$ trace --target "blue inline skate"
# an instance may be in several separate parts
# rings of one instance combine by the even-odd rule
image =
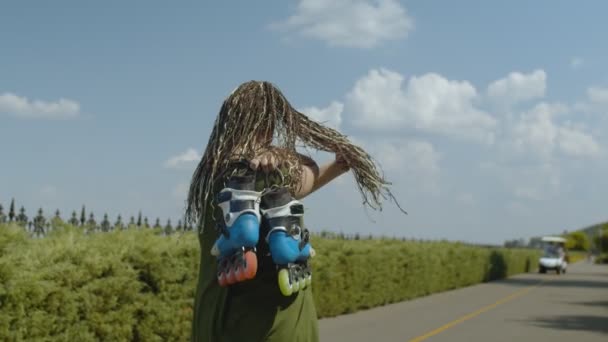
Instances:
[[[310,236],[309,231],[303,227],[303,220],[304,208],[302,203],[294,199],[285,187],[267,192],[262,198],[260,207],[263,217],[262,227],[271,257],[278,270],[278,284],[281,292],[284,296],[289,296],[310,285],[312,280],[312,270],[309,263],[309,258],[314,256],[315,252],[309,243]]]
[[[255,176],[250,174],[243,176],[234,176],[230,178],[225,188],[220,191],[217,196],[217,202],[223,213],[223,219],[219,223],[218,228],[221,234],[212,247],[211,254],[218,258],[218,282],[222,287],[255,278],[258,264],[256,249],[259,239],[261,217],[259,208],[261,192],[255,192]]]

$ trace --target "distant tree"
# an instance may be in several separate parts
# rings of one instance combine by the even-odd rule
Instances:
[[[117,220],[114,225],[114,229],[118,230],[122,230],[126,229],[122,221],[121,215],[119,214],[117,218]]]
[[[148,218],[146,217],[144,217],[144,228],[148,228],[150,227],[149,225]]]
[[[160,223],[160,219],[158,217],[155,222],[155,224],[153,228],[156,229],[160,229],[161,227]]]
[[[15,213],[15,209],[14,198],[13,198],[10,205],[9,212],[8,217],[9,215],[9,222],[13,222],[14,221],[16,216]]]
[[[134,216],[131,216],[130,219],[128,226],[129,230],[130,229],[138,228],[137,227],[135,223],[135,219]]]
[[[142,225],[142,215],[141,210],[138,215],[137,223],[137,227],[141,227]],[[146,219],[146,227],[147,225],[147,217]]]
[[[112,229],[111,228],[110,222],[109,222],[107,213],[104,213],[104,215],[103,219],[101,223],[101,231],[104,232],[108,232]]]
[[[178,220],[178,223],[176,227],[176,231],[182,231],[183,229],[182,224],[182,220]]]
[[[92,213],[91,212],[88,220],[86,223],[88,232],[89,231],[95,231],[97,227],[97,224],[94,218],[94,214]]]
[[[3,211],[3,207],[1,203],[0,205],[0,224],[5,223],[6,223],[7,218]]]
[[[23,206],[20,208],[20,212],[16,219],[17,222],[20,226],[25,227],[28,221],[28,218],[26,214],[25,213],[25,209]]]
[[[505,241],[504,246],[504,247],[509,248],[525,248],[527,245],[526,241],[522,238],[518,239],[516,239]]]
[[[587,251],[591,248],[591,242],[588,236],[584,232],[580,231],[574,231],[565,236],[566,240],[566,248],[570,250]]]
[[[43,215],[43,211],[41,207],[38,211],[37,216],[35,216],[33,221],[34,225],[34,232],[37,236],[44,235],[45,233],[45,225],[46,221]]]
[[[596,234],[593,239],[594,243],[596,249],[602,253],[608,253],[608,224],[604,224],[597,232],[597,236]]]
[[[172,220],[168,219],[167,223],[164,228],[164,232],[166,235],[170,235],[173,231],[172,224],[171,226],[171,221]]]
[[[542,241],[541,237],[534,237],[529,239],[528,246],[529,248],[533,248],[537,249],[542,247]]]
[[[55,229],[59,227],[64,224],[64,223],[60,216],[60,212],[58,208],[55,213],[55,215],[52,219],[50,223],[52,228]]]
[[[77,216],[77,212],[75,211],[73,211],[70,220],[67,222],[71,225],[75,227],[77,227],[79,225],[79,221]]]
[[[86,221],[86,215],[85,206],[83,205],[81,210],[80,223],[81,227],[85,227]]]

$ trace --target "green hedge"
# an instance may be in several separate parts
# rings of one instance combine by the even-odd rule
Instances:
[[[199,253],[196,235],[190,232],[183,235],[161,236],[154,230],[132,230],[84,235],[80,229],[67,226],[42,239],[29,238],[22,229],[15,226],[0,225],[0,341],[20,341],[24,340],[51,341],[61,340],[76,341],[118,340],[123,341],[183,341],[189,338]],[[315,237],[312,243],[318,253],[314,260],[313,288],[320,317],[332,316],[508,276],[535,268],[537,252],[529,250],[490,249],[445,242],[406,242],[391,240],[334,240]]]
[[[319,312],[324,317],[337,315],[400,301],[492,280],[499,279],[516,274],[535,270],[539,253],[535,250],[493,249],[463,245],[458,243],[440,242],[406,242],[390,240],[356,240],[352,241],[319,239],[313,242],[320,252],[315,258],[313,287]]]

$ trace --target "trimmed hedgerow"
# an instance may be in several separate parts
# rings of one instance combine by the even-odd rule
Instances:
[[[195,232],[163,236],[160,230],[127,230],[87,235],[79,228],[64,224],[44,238],[30,238],[22,228],[15,225],[0,225],[0,340],[7,341],[35,340],[40,341],[66,340],[71,341],[188,341],[191,330],[192,308],[198,268],[199,247]],[[496,279],[531,270],[539,253],[533,250],[494,249],[447,242],[416,242],[385,239],[357,240],[325,239],[315,235],[312,242],[318,254],[313,260],[313,288],[319,317],[328,317]]]

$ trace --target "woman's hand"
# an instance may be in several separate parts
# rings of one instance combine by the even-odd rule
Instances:
[[[267,151],[260,154],[250,161],[250,169],[255,170],[262,169],[266,173],[273,171],[279,166],[279,162],[276,156],[270,152]]]

